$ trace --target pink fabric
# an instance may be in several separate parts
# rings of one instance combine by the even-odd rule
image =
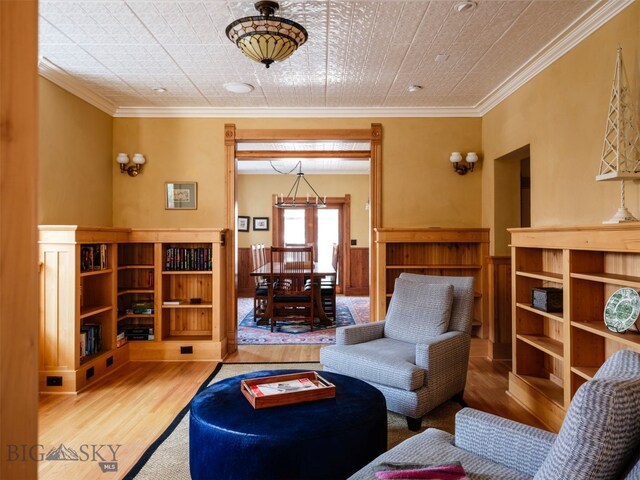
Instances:
[[[405,479],[449,480],[466,480],[466,474],[462,466],[455,464],[443,465],[419,468],[400,470],[382,470],[375,473],[377,479],[382,480]]]

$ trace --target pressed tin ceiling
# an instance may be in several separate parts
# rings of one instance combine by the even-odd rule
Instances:
[[[236,18],[255,14],[254,2],[142,0],[40,0],[40,72],[46,77],[115,116],[139,115],[266,116],[279,112],[282,116],[296,112],[365,115],[480,115],[633,0],[477,0],[477,8],[456,13],[453,0],[409,1],[282,1],[277,15],[300,22],[307,30],[310,38],[291,58],[268,69],[244,56],[225,36],[225,27]],[[222,87],[231,81],[251,84],[256,88],[248,94],[233,94]],[[408,92],[409,85],[423,86],[415,92]],[[435,60],[441,54],[449,56],[442,63]],[[161,86],[166,92],[154,91]]]

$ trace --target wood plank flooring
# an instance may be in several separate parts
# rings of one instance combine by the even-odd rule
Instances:
[[[77,395],[41,395],[39,410],[39,442],[43,447],[40,453],[45,453],[61,444],[80,452],[81,445],[121,445],[117,451],[118,473],[102,473],[97,463],[90,461],[39,462],[39,479],[118,479],[125,475],[147,448],[165,429],[180,410],[186,406],[199,387],[216,367],[215,362],[131,362],[104,380]],[[508,365],[500,362],[491,362],[485,358],[471,358],[465,399],[470,406],[542,428],[540,423],[506,394]],[[232,363],[318,361],[320,345],[288,345],[284,346],[243,346],[225,361]],[[97,451],[107,460],[113,458],[108,446]],[[92,447],[85,447],[83,451],[91,452]]]

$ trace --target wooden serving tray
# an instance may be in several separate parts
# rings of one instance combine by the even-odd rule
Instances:
[[[240,388],[243,394],[254,408],[258,409],[331,398],[335,398],[335,385],[323,378],[314,371],[264,377],[252,379],[245,379],[240,382]]]

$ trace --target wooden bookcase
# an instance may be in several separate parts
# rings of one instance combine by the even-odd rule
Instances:
[[[226,295],[224,287],[226,257],[224,229],[134,229],[67,226],[40,226],[40,369],[40,392],[75,393],[130,360],[220,360],[227,354],[226,323]],[[207,265],[203,255],[197,258],[199,264],[185,262],[179,272],[167,269],[167,250],[179,248],[186,252],[207,252]],[[131,340],[121,345],[117,334],[131,326],[147,332],[144,339]],[[86,266],[90,251],[96,253],[96,265]],[[164,305],[165,300],[183,298],[184,304]],[[196,297],[201,299],[199,304],[187,303]],[[86,343],[96,347],[86,354]],[[95,341],[97,331],[101,340]]]
[[[489,230],[478,228],[438,228],[412,229],[380,228],[376,230],[375,247],[376,263],[378,267],[377,283],[374,287],[375,293],[372,304],[372,319],[384,319],[393,290],[395,281],[402,272],[430,275],[453,276],[471,276],[475,278],[475,306],[473,335],[482,338],[486,338],[487,316],[487,281],[485,277],[486,263],[489,253]]]
[[[640,351],[640,334],[633,331],[620,334],[609,331],[603,321],[604,306],[612,293],[622,287],[640,288],[640,225],[599,225],[595,226],[510,229],[512,237],[512,269],[513,369],[509,377],[509,393],[554,431],[559,429],[571,399],[580,385],[593,377],[599,366],[614,352],[626,348]],[[543,286],[563,288],[563,312],[551,313],[534,308],[531,303],[531,289]]]

